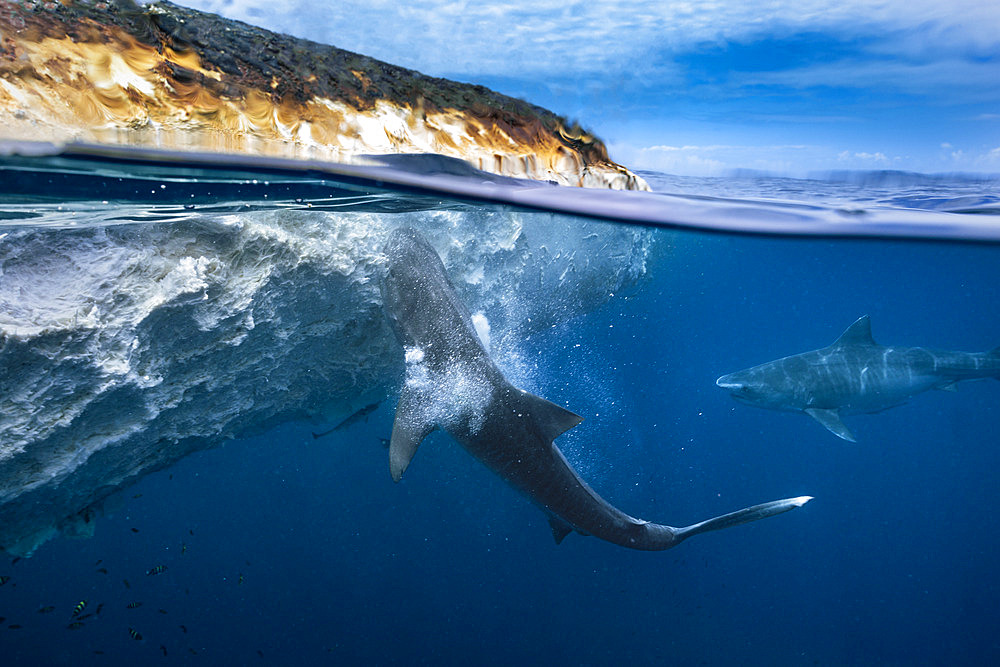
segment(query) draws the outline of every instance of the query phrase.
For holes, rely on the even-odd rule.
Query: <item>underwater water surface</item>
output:
[[[343,180],[256,173],[184,171],[176,165],[10,161],[0,202],[0,539],[0,642],[5,664],[120,664],[209,660],[224,664],[449,664],[453,663],[898,664],[984,663],[1000,657],[997,623],[996,435],[1000,382],[989,378],[922,393],[877,414],[844,415],[857,443],[841,440],[806,415],[739,404],[714,382],[723,374],[831,344],[856,319],[868,314],[877,343],[986,353],[1000,344],[1000,245],[951,239],[786,237],[631,224]],[[501,370],[512,383],[585,417],[555,442],[578,473],[608,501],[634,517],[679,526],[772,499],[805,495],[816,498],[792,513],[694,538],[669,552],[641,553],[573,533],[555,545],[545,515],[440,431],[428,436],[399,484],[390,479],[387,446],[402,378],[402,353],[384,321],[377,287],[384,235],[404,225],[418,230],[436,250]],[[982,183],[739,180],[700,182],[646,174],[653,188],[698,197],[713,212],[739,202],[763,219],[776,199],[822,211],[887,209],[895,217],[937,211],[934,223],[994,220],[996,187]]]

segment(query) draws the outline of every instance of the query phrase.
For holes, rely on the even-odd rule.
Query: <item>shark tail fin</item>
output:
[[[674,545],[694,535],[739,525],[780,514],[802,506],[813,499],[810,495],[778,500],[753,506],[706,520],[689,526],[673,529]]]

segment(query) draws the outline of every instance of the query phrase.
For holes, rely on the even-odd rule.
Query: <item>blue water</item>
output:
[[[592,307],[494,348],[497,363],[519,384],[584,416],[586,421],[556,441],[582,476],[612,503],[636,517],[679,526],[766,500],[805,494],[816,500],[789,514],[695,538],[666,553],[635,552],[576,534],[555,546],[544,516],[442,433],[428,438],[400,483],[392,483],[382,443],[392,429],[394,395],[365,420],[321,439],[311,437],[317,423],[291,419],[253,435],[191,454],[120,491],[89,539],[53,538],[27,558],[0,557],[0,617],[2,664],[145,664],[180,660],[238,664],[545,664],[985,664],[1000,659],[995,558],[1000,540],[995,522],[999,381],[962,382],[957,392],[931,391],[886,412],[844,418],[859,442],[843,442],[804,415],[765,411],[736,403],[713,383],[720,374],[827,345],[860,315],[870,315],[877,342],[983,352],[1000,344],[1000,245],[919,241],[796,239],[654,229],[643,277]],[[78,629],[66,628],[78,601],[104,608]],[[773,182],[729,184],[740,196],[773,197]],[[863,200],[829,181],[810,201]],[[598,234],[613,234],[622,223],[590,223]],[[992,202],[988,187],[975,195]]]

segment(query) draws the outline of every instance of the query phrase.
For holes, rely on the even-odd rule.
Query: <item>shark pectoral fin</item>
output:
[[[398,404],[389,445],[389,454],[390,472],[394,482],[398,482],[411,461],[423,439],[436,429],[436,425],[427,421],[421,410],[422,396],[416,392],[409,391],[404,388]]]
[[[838,411],[831,409],[825,409],[809,408],[804,410],[805,413],[813,418],[834,434],[841,438],[851,442],[856,442],[856,440],[844,423],[842,422]]]
[[[574,530],[571,524],[556,515],[550,515],[548,520],[552,533],[554,539],[557,545],[561,543],[566,536]]]
[[[530,393],[521,391],[522,404],[521,409],[533,418],[539,429],[540,433],[550,440],[554,439],[583,421],[582,417],[545,399]]]

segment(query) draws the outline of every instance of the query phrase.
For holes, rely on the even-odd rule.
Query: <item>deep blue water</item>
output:
[[[697,537],[666,553],[635,552],[575,534],[555,546],[543,515],[443,434],[432,434],[399,484],[391,482],[381,440],[391,432],[394,398],[385,401],[367,420],[317,441],[315,424],[293,421],[188,457],[120,492],[120,505],[98,520],[92,539],[54,538],[24,560],[0,559],[0,613],[2,664],[147,664],[182,660],[234,664],[622,664],[984,664],[1000,660],[996,521],[1000,381],[960,383],[957,393],[933,391],[879,414],[846,417],[858,443],[842,442],[804,415],[766,411],[738,404],[713,384],[720,374],[829,344],[860,315],[870,315],[877,342],[983,352],[1000,344],[1000,245],[749,237],[657,229],[645,278],[591,311],[530,335],[496,353],[500,367],[524,378],[528,389],[586,416],[585,422],[556,441],[584,477],[611,502],[634,516],[678,526],[774,498],[811,494],[816,500],[784,516]],[[105,606],[80,629],[67,629],[74,604],[85,598],[88,612]]]

